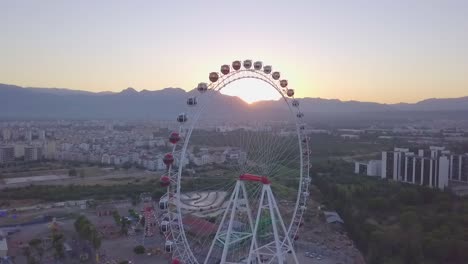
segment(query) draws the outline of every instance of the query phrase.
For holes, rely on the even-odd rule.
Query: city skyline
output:
[[[298,97],[314,97],[387,103],[414,102],[432,97],[447,98],[466,96],[468,84],[464,71],[468,66],[468,52],[465,48],[468,44],[468,19],[465,15],[468,8],[468,3],[464,1],[374,1],[292,2],[282,3],[260,2],[255,6],[244,0],[227,4],[209,1],[194,2],[186,1],[161,2],[153,1],[104,1],[97,3],[90,1],[71,2],[57,1],[14,1],[0,3],[0,9],[5,10],[4,21],[0,26],[4,36],[0,46],[0,82],[22,86],[43,87],[60,87],[90,91],[119,91],[132,86],[137,90],[156,90],[168,87],[178,87],[191,91],[200,81],[208,81],[208,72],[219,70],[222,64],[245,59],[260,60],[271,65],[285,76]]]

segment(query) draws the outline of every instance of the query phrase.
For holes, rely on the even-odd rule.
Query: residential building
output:
[[[40,130],[39,133],[39,140],[44,141],[46,140],[46,131],[44,130]]]
[[[381,170],[382,165],[382,161],[380,160],[371,160],[367,162],[355,162],[355,173],[358,174],[370,176],[376,176],[380,177],[382,169]]]
[[[13,162],[15,159],[14,151],[14,147],[12,146],[0,146],[0,164],[5,164]]]
[[[366,174],[367,172],[367,165],[368,165],[367,163],[359,162],[355,162],[355,168],[354,173],[357,174]]]
[[[3,231],[0,231],[0,258],[3,258],[8,256],[8,247],[7,238],[6,234],[3,233]]]
[[[15,158],[23,158],[24,156],[24,152],[26,145],[21,143],[16,143],[14,146],[14,152]]]
[[[43,157],[43,152],[41,147],[32,146],[28,146],[24,148],[24,160],[27,161],[37,161],[42,159]]]
[[[46,159],[50,159],[51,160],[56,159],[57,150],[56,141],[54,140],[48,140],[44,142],[44,155]]]
[[[463,155],[451,155],[449,160],[450,164],[450,176],[450,180],[460,182],[464,182],[468,183],[468,153],[467,153]]]
[[[29,142],[31,142],[33,137],[32,135],[32,131],[28,129],[25,134],[25,140]]]
[[[2,136],[4,141],[10,141],[12,137],[12,133],[10,129],[8,128],[4,128],[2,131]]]
[[[429,150],[418,150],[418,155],[406,148],[396,148],[392,151],[382,152],[382,158],[381,177],[386,179],[437,188],[443,189],[448,186],[449,175],[450,169],[449,152],[444,149],[444,147],[430,147]]]

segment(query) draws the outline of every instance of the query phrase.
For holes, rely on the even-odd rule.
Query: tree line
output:
[[[314,169],[314,183],[320,191],[325,204],[339,213],[345,221],[345,227],[350,236],[364,255],[369,264],[413,264],[417,263],[434,264],[438,263],[453,264],[460,264],[467,263],[468,255],[468,198],[456,196],[448,191],[442,191],[419,186],[388,181],[364,176],[350,175],[347,167],[342,164],[330,164],[323,166],[319,166]]]

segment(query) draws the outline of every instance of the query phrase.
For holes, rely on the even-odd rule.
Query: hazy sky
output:
[[[205,1],[201,0],[171,1],[63,0],[0,0],[0,83],[44,87],[63,87],[95,91],[118,91],[130,86],[138,90],[153,90],[168,87],[191,89],[200,81],[207,81],[209,71],[219,71],[219,65],[238,59],[261,60],[280,70],[300,97],[316,97],[388,102],[411,102],[430,97],[455,97],[468,95],[468,0],[422,0],[356,1],[352,0],[332,1],[293,0],[283,1]]]

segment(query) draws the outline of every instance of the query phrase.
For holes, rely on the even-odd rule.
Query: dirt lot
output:
[[[101,263],[116,261],[130,260],[134,263],[141,264],[159,263],[164,264],[168,263],[168,256],[161,253],[160,255],[137,255],[133,252],[133,248],[142,242],[142,236],[125,236],[117,235],[115,236],[104,236],[100,250],[100,255]],[[49,223],[43,223],[11,228],[4,228],[5,231],[16,229],[21,230],[8,236],[9,254],[15,257],[16,264],[26,264],[27,262],[22,246],[25,245],[34,238],[45,239],[52,234],[52,230]],[[77,242],[78,238],[73,225],[75,219],[58,219],[57,223],[60,233],[64,234],[66,243],[72,247],[72,252],[66,255],[68,257],[60,263],[67,264],[72,264],[77,263],[76,256],[86,250]],[[90,221],[99,229],[104,230],[104,227],[109,226],[115,227],[115,223],[112,216],[98,217],[94,210],[81,210],[79,213],[77,209],[71,213],[77,214],[81,213],[87,216]],[[158,233],[150,240],[146,239],[146,247],[151,249],[154,252],[162,252],[163,238]],[[121,204],[117,204],[115,207],[123,216],[131,206],[128,202]],[[56,263],[53,259],[52,253],[46,251],[41,264]],[[62,214],[67,212],[57,210],[46,212],[51,215]],[[89,264],[94,262],[85,262]]]

